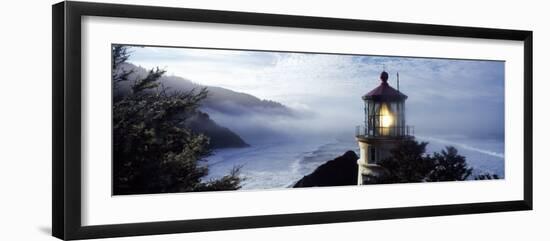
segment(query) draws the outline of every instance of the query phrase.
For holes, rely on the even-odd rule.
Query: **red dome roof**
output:
[[[372,90],[362,97],[363,100],[384,101],[403,101],[407,99],[407,96],[403,94],[399,91],[390,86],[387,82],[388,77],[388,73],[384,71],[381,74],[381,83],[379,86]]]

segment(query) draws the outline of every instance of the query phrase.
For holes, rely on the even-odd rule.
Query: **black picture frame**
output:
[[[80,2],[61,2],[52,6],[53,42],[52,47],[53,77],[53,140],[52,173],[53,177],[52,212],[52,235],[61,239],[80,239],[175,233],[251,228],[315,224],[357,221],[481,213],[526,210],[532,210],[533,197],[532,180],[532,128],[533,104],[532,100],[533,32],[529,31],[452,26],[314,17],[192,9]],[[522,200],[413,207],[374,209],[274,215],[154,222],[140,222],[125,224],[82,226],[81,221],[81,92],[81,20],[82,16],[98,16],[143,19],[150,19],[250,25],[357,31],[435,36],[443,36],[522,41],[524,46],[524,192]]]

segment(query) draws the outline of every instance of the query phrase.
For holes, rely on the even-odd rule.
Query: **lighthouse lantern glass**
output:
[[[366,134],[373,136],[398,136],[404,134],[405,128],[404,101],[377,101],[369,100],[366,101],[365,116],[365,126],[367,126]]]
[[[383,128],[388,128],[392,126],[393,122],[393,118],[392,113],[389,108],[387,103],[382,103],[380,107],[380,126]]]

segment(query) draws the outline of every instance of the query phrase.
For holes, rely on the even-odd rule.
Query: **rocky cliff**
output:
[[[345,154],[327,162],[318,167],[310,174],[305,176],[296,183],[293,187],[311,187],[330,186],[334,186],[357,185],[357,180],[358,168],[357,164],[358,156],[352,151],[347,151]]]

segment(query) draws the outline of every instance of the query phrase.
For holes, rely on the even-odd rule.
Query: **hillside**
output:
[[[186,120],[185,125],[192,130],[198,133],[201,133],[209,137],[210,139],[209,147],[213,149],[226,148],[233,148],[248,147],[249,145],[238,135],[229,129],[225,127],[219,125],[208,116],[208,114],[198,111],[198,112]]]
[[[272,115],[283,115],[290,116],[295,114],[291,109],[280,103],[269,100],[263,100],[252,95],[231,90],[224,88],[212,86],[206,86],[195,83],[187,79],[177,76],[171,76],[165,75],[160,78],[160,82],[171,91],[188,91],[194,89],[198,89],[206,87],[208,91],[208,97],[202,102],[201,107],[202,110],[213,110],[228,115],[239,115],[251,113],[267,114]],[[141,67],[128,63],[126,63],[123,68],[126,70],[134,69],[134,74],[130,75],[129,79],[133,79],[139,76],[144,76],[147,74],[147,70]],[[128,89],[132,83],[130,81],[121,87]]]

